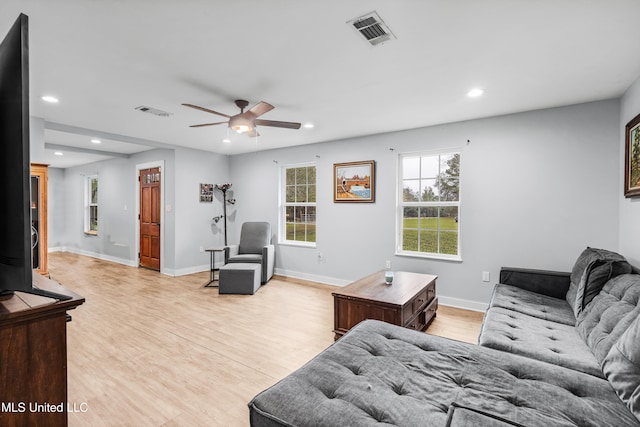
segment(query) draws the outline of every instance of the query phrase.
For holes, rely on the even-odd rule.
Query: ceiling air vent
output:
[[[169,117],[172,113],[167,112],[165,111],[150,107],[144,106],[140,106],[135,108],[135,110],[163,117]]]
[[[349,21],[347,23],[353,26],[371,45],[376,46],[385,42],[396,38],[394,35],[375,11]]]

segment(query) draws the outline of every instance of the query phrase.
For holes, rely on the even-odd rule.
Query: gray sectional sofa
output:
[[[374,320],[364,321],[303,367],[255,397],[249,404],[251,426],[367,426],[371,425],[428,426],[640,426],[640,274],[619,255],[608,251],[587,248],[579,257],[571,273],[505,268],[501,270],[500,284],[496,285],[483,323],[478,346],[409,330]]]

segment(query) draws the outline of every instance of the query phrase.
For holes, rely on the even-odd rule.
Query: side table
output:
[[[215,268],[215,254],[218,252],[224,253],[226,248],[221,248],[207,248],[204,250],[210,253],[210,280],[203,287],[218,287],[218,285],[212,283],[220,281],[215,278],[215,271],[219,271],[219,268]]]

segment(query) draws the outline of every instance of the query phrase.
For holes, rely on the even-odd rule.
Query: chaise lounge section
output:
[[[640,312],[638,301],[640,290],[640,275],[630,274],[634,268],[619,255],[606,250],[587,248],[579,257],[571,273],[564,273],[506,268],[501,269],[500,284],[496,285],[486,314],[478,341],[480,345],[518,354],[604,378],[601,364],[613,345]]]
[[[640,275],[620,255],[588,247],[580,256],[571,273],[502,268],[500,285],[495,287],[479,339],[480,345],[473,345],[409,330],[374,320],[364,321],[303,367],[254,398],[249,404],[251,426],[367,426],[382,423],[401,426],[475,426],[479,425],[566,426],[640,426]]]

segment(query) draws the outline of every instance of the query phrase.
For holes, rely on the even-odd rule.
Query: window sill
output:
[[[308,248],[315,248],[317,247],[316,242],[307,242],[287,241],[280,241],[277,243],[281,246],[303,247]]]
[[[455,256],[439,254],[424,253],[416,252],[401,251],[397,251],[394,255],[398,256],[416,258],[429,259],[442,261],[457,262],[461,263],[464,260],[459,256]]]
[[[98,236],[98,232],[96,231],[84,231],[84,234],[88,236],[98,237],[96,236]]]

